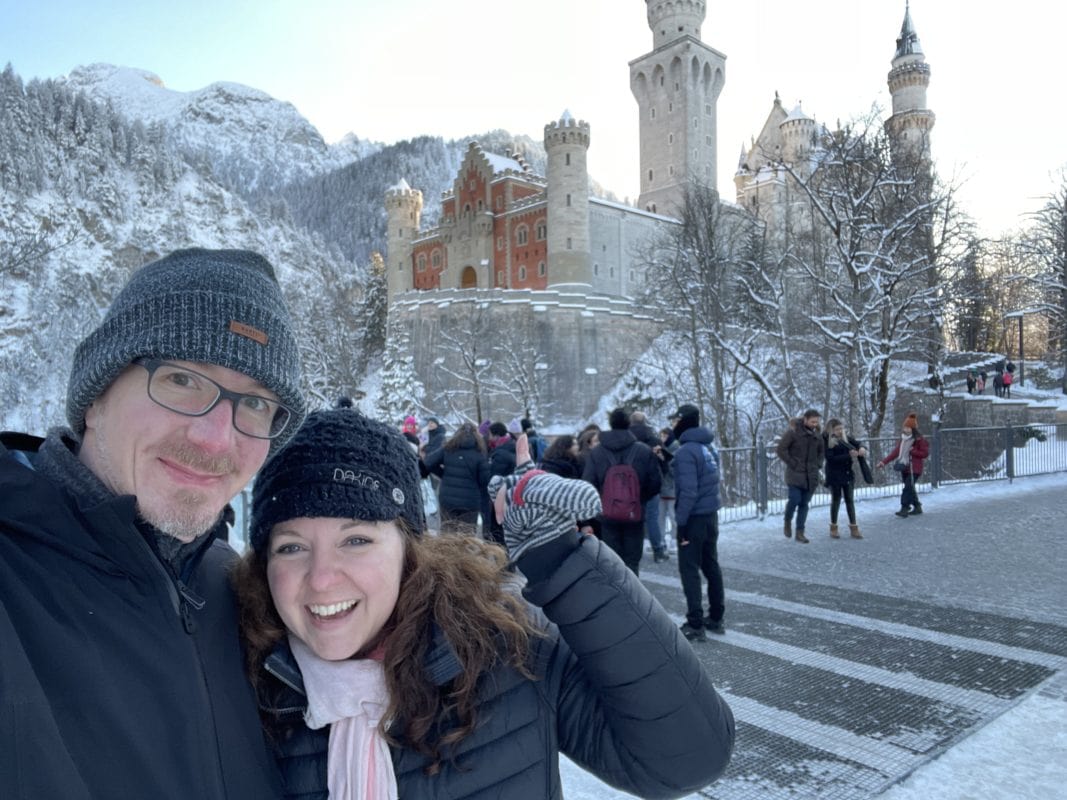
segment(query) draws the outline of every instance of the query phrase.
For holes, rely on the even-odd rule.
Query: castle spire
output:
[[[924,55],[910,15],[910,2],[906,2],[906,8],[900,36],[896,41],[897,49],[893,60],[908,55]]]

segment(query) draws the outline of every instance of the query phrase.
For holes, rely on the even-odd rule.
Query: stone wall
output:
[[[410,329],[415,369],[427,391],[426,406],[444,416],[462,406],[472,416],[474,405],[466,383],[453,375],[470,373],[463,360],[472,357],[492,362],[496,380],[508,372],[507,359],[500,348],[508,348],[523,355],[522,364],[533,369],[539,396],[539,425],[548,426],[558,422],[571,425],[594,414],[603,395],[609,393],[662,329],[662,322],[648,315],[628,299],[595,294],[576,287],[542,290],[442,290],[430,293],[411,292],[400,295],[390,309]],[[507,392],[487,386],[481,390],[483,416],[505,421],[523,413],[520,403]],[[455,404],[448,401],[448,395],[462,395]]]

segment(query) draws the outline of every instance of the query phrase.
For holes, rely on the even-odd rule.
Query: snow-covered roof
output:
[[[789,113],[783,123],[798,120],[807,120],[811,119],[803,111],[799,102]]]
[[[569,109],[564,109],[560,119],[565,122],[573,122],[574,119]]]
[[[397,183],[390,187],[387,191],[410,191],[411,187],[402,176]]]
[[[503,172],[507,170],[513,170],[519,172],[523,172],[523,167],[521,163],[513,158],[503,156],[485,151],[484,154],[492,169],[495,174]]]

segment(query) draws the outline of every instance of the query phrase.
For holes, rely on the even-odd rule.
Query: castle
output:
[[[725,56],[700,40],[700,28],[706,14],[706,0],[646,0],[648,25],[653,35],[652,50],[630,63],[630,86],[639,110],[641,191],[636,208],[590,195],[586,156],[592,140],[591,125],[566,113],[545,126],[546,176],[535,175],[520,155],[488,153],[471,142],[450,190],[442,195],[439,225],[421,229],[422,193],[401,179],[384,197],[388,224],[386,268],[390,309],[411,329],[416,369],[429,390],[428,404],[441,403],[437,379],[425,380],[441,362],[437,339],[457,303],[492,305],[509,301],[509,325],[520,316],[541,362],[570,377],[587,376],[576,398],[573,380],[554,383],[547,391],[556,401],[554,417],[582,419],[659,330],[655,320],[631,301],[650,279],[639,256],[641,245],[678,223],[674,218],[691,186],[717,186],[717,101],[725,82]],[[817,123],[798,108],[787,114],[776,95],[770,115],[750,149],[743,151],[734,180],[737,204],[772,228],[786,224],[790,206],[798,201],[780,162],[804,168],[818,142]],[[928,155],[928,134],[935,118],[925,105],[930,73],[907,9],[888,80],[894,106],[886,131],[913,150]]]

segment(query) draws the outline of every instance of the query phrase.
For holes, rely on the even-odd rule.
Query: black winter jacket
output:
[[[225,572],[235,556],[229,546],[209,534],[179,580],[171,575],[135,526],[135,500],[129,495],[95,505],[82,501],[14,457],[34,461],[40,438],[5,434],[0,449],[0,797],[24,800],[100,800],[104,798],[152,798],[156,800],[262,800],[280,795],[278,776],[263,737],[253,694],[244,674],[234,602]]]
[[[441,477],[439,499],[442,509],[449,511],[478,511],[485,512],[488,508],[487,488],[490,475],[488,458],[482,454],[472,439],[469,444],[452,449],[442,448],[426,455],[425,465],[429,471]]]
[[[515,470],[517,457],[515,439],[509,439],[493,446],[489,455],[490,469],[490,476],[506,476],[512,474]]]
[[[851,450],[857,450],[863,445],[856,439],[847,435],[847,443],[840,441],[833,447],[829,447],[829,435],[823,436],[826,442],[825,457],[826,465],[825,482],[828,487],[842,487],[854,484],[855,480],[853,466],[854,460],[850,454]]]
[[[588,452],[583,469],[582,478],[596,487],[601,492],[607,471],[614,463],[625,463],[629,458],[637,474],[641,489],[641,502],[646,502],[659,493],[662,480],[662,474],[659,461],[648,446],[638,441],[628,429],[604,431],[599,437],[599,444]],[[631,448],[637,448],[631,458]]]
[[[559,751],[615,787],[644,798],[672,798],[693,792],[719,777],[729,761],[734,735],[733,716],[677,627],[620,559],[596,538],[573,533],[531,551],[518,562],[528,581],[522,594],[548,617],[546,639],[531,639],[531,665],[539,680],[530,681],[511,668],[500,667],[483,677],[479,727],[459,745],[456,764],[446,761],[439,775],[426,777],[423,758],[410,749],[391,748],[400,798],[467,800],[559,800],[562,796],[558,766]],[[304,698],[299,673],[286,647],[269,657],[259,696],[285,779],[287,798],[326,800],[327,728],[312,732],[303,723]],[[459,674],[460,665],[439,631],[425,663],[429,677],[442,687]]]

